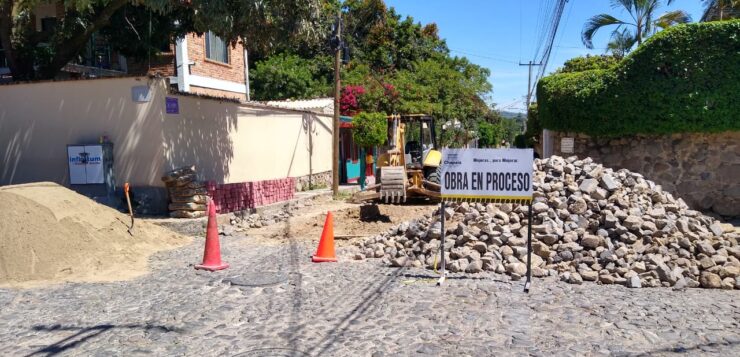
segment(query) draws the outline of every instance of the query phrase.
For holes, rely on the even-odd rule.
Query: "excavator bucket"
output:
[[[380,167],[381,175],[380,198],[383,201],[387,203],[400,203],[406,201],[407,183],[408,179],[404,167],[400,166],[392,166],[388,167]]]

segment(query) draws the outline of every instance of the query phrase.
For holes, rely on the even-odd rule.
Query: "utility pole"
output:
[[[541,61],[540,63],[535,63],[531,60],[527,63],[519,63],[520,66],[528,66],[529,68],[528,83],[528,90],[526,100],[526,110],[528,110],[531,102],[532,85],[531,81],[532,71],[533,66],[540,66],[542,65]]]
[[[333,128],[333,153],[332,170],[333,174],[332,187],[333,195],[337,197],[339,190],[339,154],[340,102],[340,90],[341,86],[340,77],[341,55],[342,46],[341,45],[341,12],[339,12],[336,18],[334,39],[333,40],[335,52],[334,85],[334,105]]]

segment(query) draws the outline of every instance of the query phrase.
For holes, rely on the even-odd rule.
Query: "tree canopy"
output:
[[[63,9],[63,16],[58,17],[52,28],[45,31],[37,31],[33,13],[34,9],[46,0],[0,0],[0,40],[14,80],[46,79],[55,77],[62,67],[80,55],[92,37],[97,34],[105,35],[112,47],[129,56],[147,56],[161,48],[161,42],[171,42],[174,38],[190,32],[201,33],[210,30],[231,43],[242,41],[251,49],[259,53],[283,46],[287,43],[298,46],[320,40],[317,25],[320,21],[321,0],[270,0],[220,1],[198,0],[179,1],[161,0],[63,0],[52,1]]]
[[[489,81],[490,71],[471,62],[465,58],[452,56],[444,40],[439,37],[436,24],[422,24],[409,17],[402,17],[392,8],[388,8],[382,0],[347,0],[341,6],[341,16],[343,23],[342,38],[348,45],[351,56],[350,62],[342,67],[342,86],[340,105],[343,115],[354,115],[361,112],[390,114],[397,113],[421,113],[433,115],[439,119],[438,124],[451,120],[460,121],[462,133],[442,135],[443,144],[468,139],[468,133],[477,130],[477,122],[484,121],[497,126],[503,125],[501,119],[488,103],[492,86]],[[262,54],[256,68],[275,63],[277,59],[286,55],[303,57],[303,62],[293,62],[294,69],[285,69],[284,73],[303,73],[301,67],[320,68],[312,71],[315,83],[328,83],[322,95],[331,96],[333,73],[328,70],[321,70],[332,52],[328,46],[293,46]],[[295,93],[288,93],[284,87],[294,82],[286,75],[282,81],[276,81],[258,69],[252,73],[254,98],[286,99],[296,98]],[[334,17],[325,12],[319,21],[329,34]],[[333,1],[326,9],[340,9]]]

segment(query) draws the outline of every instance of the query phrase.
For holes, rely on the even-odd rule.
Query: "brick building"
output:
[[[135,62],[113,51],[103,37],[93,35],[79,59],[65,66],[59,76],[60,79],[69,78],[114,77],[117,76],[155,74],[168,78],[170,85],[181,92],[231,98],[244,101],[249,101],[249,93],[247,51],[241,43],[233,45],[227,43],[211,32],[207,32],[202,35],[190,34],[170,45],[169,48],[148,61]],[[58,18],[64,15],[64,9],[61,2],[39,3],[33,14],[37,32],[54,31]],[[0,46],[0,75],[8,78],[9,70]]]

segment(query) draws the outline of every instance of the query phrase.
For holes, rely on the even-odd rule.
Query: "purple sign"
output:
[[[168,97],[166,97],[166,113],[169,114],[179,114],[179,107],[178,98]]]

